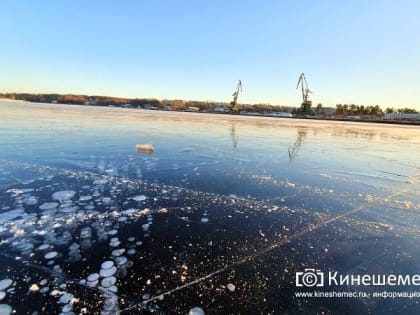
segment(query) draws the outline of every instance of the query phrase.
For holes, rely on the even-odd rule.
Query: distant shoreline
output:
[[[121,108],[133,110],[139,110],[157,112],[178,112],[180,113],[185,112],[199,114],[205,113],[206,114],[210,114],[227,116],[254,117],[276,118],[291,119],[302,119],[320,121],[337,121],[357,123],[374,123],[396,125],[405,125],[420,126],[420,120],[408,120],[376,119],[356,119],[333,117],[307,116],[301,116],[285,117],[275,116],[260,114],[255,114],[249,113],[245,115],[237,113],[225,113],[206,111],[202,111],[174,110],[151,109],[137,108],[125,108],[122,106],[114,105],[110,106],[98,105],[73,104],[59,103],[55,103],[33,102],[25,100],[16,100],[5,98],[0,98],[0,101],[7,102],[31,103],[36,104],[41,104],[63,106],[67,106],[94,107],[98,108],[103,107],[110,108]]]

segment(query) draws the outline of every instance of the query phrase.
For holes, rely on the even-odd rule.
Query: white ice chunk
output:
[[[228,284],[227,285],[227,289],[232,292],[234,292],[236,288],[236,286],[234,284],[230,283]]]

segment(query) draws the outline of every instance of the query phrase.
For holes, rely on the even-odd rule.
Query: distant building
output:
[[[406,113],[388,113],[387,115],[386,113],[384,119],[389,120],[420,120],[420,114]]]
[[[377,120],[381,119],[381,116],[377,115],[347,115],[343,118],[354,120]]]
[[[172,106],[170,105],[165,105],[163,108],[163,110],[170,111],[172,110]]]
[[[148,104],[144,104],[143,107],[144,109],[151,110],[156,110],[159,108],[155,106],[150,105],[152,104],[146,103]]]
[[[362,119],[361,118],[361,116],[359,115],[348,115],[344,116],[345,119],[358,120]]]
[[[215,107],[213,111],[215,112],[222,113],[227,113],[231,111],[227,108],[223,107]]]
[[[244,115],[257,116],[261,116],[261,113],[250,111],[240,111],[240,115]]]
[[[266,116],[277,117],[292,117],[294,116],[290,113],[286,112],[271,112],[263,114]]]

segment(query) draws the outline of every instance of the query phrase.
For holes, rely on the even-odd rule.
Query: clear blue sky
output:
[[[240,97],[240,103],[266,103],[299,106],[300,94],[295,89],[299,74],[303,71],[313,92],[312,101],[329,106],[341,103],[420,108],[420,1],[416,0],[296,1],[217,0],[89,1],[76,0],[32,1],[0,1],[0,92],[49,92],[136,97],[229,101],[239,78],[243,83],[243,93]]]

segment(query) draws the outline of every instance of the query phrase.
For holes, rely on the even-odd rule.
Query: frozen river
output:
[[[420,287],[413,281],[420,272],[420,127],[406,126],[204,114],[40,104],[0,100],[0,314],[9,314],[13,309],[18,314],[203,314],[315,314],[361,314],[420,313]],[[365,275],[386,277],[386,284],[355,281]],[[357,292],[351,297],[309,297],[318,292],[325,294]],[[153,143],[154,152],[136,152],[136,144]],[[391,275],[405,279],[405,283],[388,282]],[[401,296],[418,292],[419,296],[412,298]],[[398,298],[387,298],[386,294],[400,294]],[[316,269],[311,274],[304,269]]]

